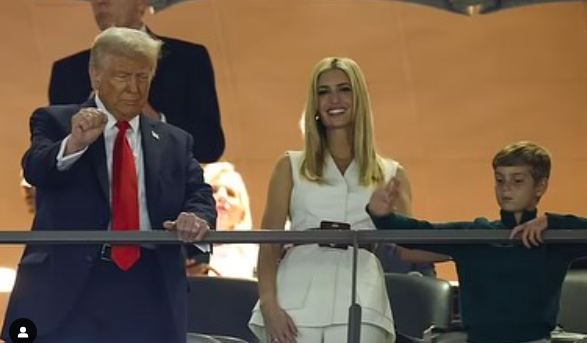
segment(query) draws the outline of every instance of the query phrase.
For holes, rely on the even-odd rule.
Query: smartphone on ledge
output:
[[[330,221],[321,221],[320,225],[320,229],[323,230],[350,230],[351,228],[350,224],[349,223]],[[321,247],[326,247],[340,249],[344,249],[344,250],[348,249],[348,244],[323,243],[322,243],[319,243],[321,244],[317,244]]]
[[[320,229],[327,230],[350,230],[351,228],[349,223],[330,221],[321,221],[320,224]]]

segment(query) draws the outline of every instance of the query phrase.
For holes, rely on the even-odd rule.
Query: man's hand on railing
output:
[[[166,221],[163,225],[165,229],[176,232],[180,240],[185,243],[193,243],[202,239],[210,229],[209,224],[203,219],[199,217],[194,213],[189,212],[181,212],[175,221]]]

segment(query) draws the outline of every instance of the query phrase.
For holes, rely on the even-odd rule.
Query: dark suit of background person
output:
[[[161,57],[155,77],[152,84],[148,103],[158,112],[163,114],[167,122],[183,129],[192,135],[195,141],[193,148],[194,155],[200,163],[216,162],[224,152],[225,141],[221,122],[212,63],[208,52],[205,46],[165,37],[155,37],[164,42]],[[55,62],[52,69],[49,88],[50,105],[80,103],[86,101],[92,91],[88,74],[89,50],[85,50]],[[97,24],[101,30],[111,26],[129,27],[139,29],[144,28],[142,17],[148,4],[146,0],[92,0],[92,6]]]
[[[184,265],[185,257],[179,244],[142,247],[139,261],[127,271],[120,270],[112,261],[105,260],[101,245],[30,245],[26,247],[19,268],[17,279],[6,314],[2,338],[9,341],[8,328],[15,319],[25,317],[36,323],[38,334],[37,341],[46,343],[97,342],[185,343],[187,327],[187,282]],[[111,120],[127,120],[128,115],[118,115],[109,82],[119,76],[108,76],[104,71],[96,87],[98,96],[80,105],[52,106],[36,110],[31,117],[32,145],[23,158],[24,175],[37,189],[37,209],[32,229],[36,231],[55,230],[107,230],[112,223],[111,192],[103,126],[95,141],[88,140],[87,150],[73,149],[83,154],[66,170],[58,170],[57,159],[63,140],[68,137],[67,147],[72,144],[74,133],[88,131],[74,121],[82,115],[93,120],[98,116],[107,117],[96,110],[98,100],[102,101],[105,109],[114,115]],[[144,169],[144,186],[149,222],[153,231],[174,225],[181,239],[186,241],[184,234],[204,233],[216,219],[215,205],[210,186],[203,181],[203,171],[191,153],[192,137],[183,130],[140,114],[143,103],[133,109],[133,119],[138,117]],[[141,96],[128,81],[118,94],[132,94],[135,100],[139,95],[146,101],[149,81],[143,81]],[[164,340],[155,340],[139,336],[153,330],[169,333]],[[111,54],[104,59],[109,71],[124,58]],[[129,32],[148,38],[145,33],[130,29],[108,29],[99,36],[118,30],[126,37]],[[120,318],[121,311],[128,311],[129,304],[135,304],[131,318]],[[199,221],[192,221],[187,230],[182,223],[185,213]],[[73,330],[75,337],[83,337],[82,341],[69,340],[72,334],[67,330]],[[128,284],[136,286],[135,276],[140,277],[140,287],[127,288]],[[120,331],[133,337],[121,337]],[[64,336],[63,331],[68,339],[52,339]],[[118,325],[124,321],[123,331]]]

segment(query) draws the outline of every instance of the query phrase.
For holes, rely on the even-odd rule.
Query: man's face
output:
[[[142,16],[147,7],[147,0],[91,0],[92,8],[96,22],[101,31],[113,26],[120,27],[126,27],[140,29],[142,25]]]
[[[106,55],[97,68],[91,68],[91,74],[92,84],[94,89],[109,112],[113,114],[117,120],[130,120],[141,113],[147,103],[151,80],[153,75],[153,64],[146,58],[134,58]]]
[[[535,208],[540,198],[546,190],[547,184],[546,179],[535,183],[530,171],[531,167],[527,166],[500,166],[495,169],[495,191],[497,199],[501,209],[512,212],[521,212],[525,210],[531,210]]]

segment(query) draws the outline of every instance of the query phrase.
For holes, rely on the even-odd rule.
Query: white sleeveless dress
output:
[[[351,303],[352,265],[353,248],[343,250],[323,247],[313,244],[296,246],[289,249],[279,264],[277,275],[277,295],[280,306],[290,315],[297,326],[306,327],[321,327],[348,324],[348,310]],[[290,202],[290,210],[291,230],[305,230],[318,227],[323,220],[350,223],[353,230],[371,230],[375,228],[365,209],[374,187],[365,187],[359,183],[359,166],[353,161],[342,176],[331,156],[327,154],[324,172],[324,185],[308,181],[299,174],[303,152],[288,152],[292,168],[293,186]],[[394,341],[395,336],[393,319],[382,269],[377,258],[369,252],[361,248],[358,253],[357,284],[357,301],[362,308],[362,322],[374,325],[390,333],[390,342]],[[254,309],[249,325],[252,331],[259,337],[265,337],[263,317],[258,302]],[[385,177],[387,181],[396,174],[399,164],[391,160],[385,160],[384,169]]]

